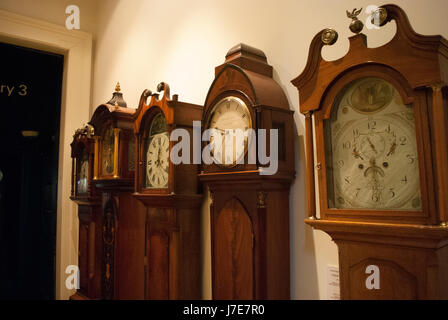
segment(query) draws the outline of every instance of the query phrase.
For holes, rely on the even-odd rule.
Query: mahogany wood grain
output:
[[[253,250],[254,241],[251,221],[247,212],[242,205],[237,199],[233,198],[227,202],[218,215],[216,226],[214,253],[214,281],[215,285],[213,298],[218,300],[227,299],[245,300],[254,299],[253,286],[254,278],[253,271],[254,267]]]

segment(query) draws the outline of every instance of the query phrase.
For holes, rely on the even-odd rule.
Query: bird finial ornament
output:
[[[359,10],[355,8],[350,13],[347,9],[346,11],[347,15],[348,18],[352,19],[352,20],[349,27],[352,32],[356,34],[360,33],[362,30],[364,26],[364,24],[358,19],[358,15],[361,13],[362,9],[361,7]]]

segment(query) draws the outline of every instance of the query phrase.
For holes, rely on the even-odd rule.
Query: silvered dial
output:
[[[234,165],[243,158],[247,150],[248,138],[244,135],[246,131],[252,127],[250,113],[245,103],[241,99],[231,96],[225,98],[220,101],[213,107],[209,121],[209,129],[216,129],[218,136],[212,136],[211,141],[213,144],[213,156],[216,163],[224,165]]]
[[[147,176],[147,186],[154,188],[166,188],[168,185],[169,154],[169,139],[167,133],[162,133],[153,136],[148,148],[146,156],[147,162],[146,170]]]
[[[108,128],[103,138],[102,163],[102,174],[105,175],[109,175],[113,174],[114,166],[114,148],[115,138],[114,134],[113,129],[111,126],[110,128]]]
[[[81,161],[78,181],[77,182],[77,187],[78,193],[87,193],[88,185],[88,176],[89,164],[88,159],[84,158]]]
[[[162,113],[160,113],[155,116],[151,123],[146,144],[145,154],[146,160],[146,169],[145,188],[168,188],[169,184],[169,151],[170,143],[166,125],[166,120]]]
[[[354,83],[345,92],[327,129],[331,131],[331,149],[330,156],[326,158],[330,163],[330,192],[330,202],[334,208],[351,208],[417,210],[421,209],[419,170],[416,138],[413,109],[403,104],[399,95],[395,88],[384,80],[368,78]],[[364,108],[360,112],[359,105],[352,106],[354,92],[358,96],[366,98]],[[376,98],[375,93],[381,96]]]

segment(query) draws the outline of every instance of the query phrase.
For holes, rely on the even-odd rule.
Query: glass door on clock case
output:
[[[417,145],[414,121],[414,111],[412,105],[405,105],[397,89],[390,83],[382,79],[373,77],[367,77],[353,81],[344,88],[335,101],[330,118],[325,121],[328,207],[338,209],[373,209],[417,211],[422,209]]]

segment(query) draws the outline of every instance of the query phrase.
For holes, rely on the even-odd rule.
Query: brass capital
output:
[[[438,83],[431,84],[429,87],[431,88],[433,92],[440,92],[445,85],[446,84],[442,82],[438,82]]]
[[[304,114],[305,118],[309,119],[310,118],[312,117],[313,112],[311,111],[306,111]]]

